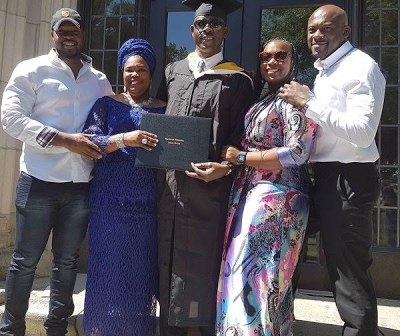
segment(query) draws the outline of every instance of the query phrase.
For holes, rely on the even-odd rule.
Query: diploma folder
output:
[[[143,113],[142,116],[140,129],[156,134],[159,141],[156,147],[150,151],[140,148],[138,148],[135,164],[138,167],[147,167],[163,169],[186,170],[193,170],[190,163],[209,162],[208,156],[209,150],[211,123],[212,119],[200,117],[182,116],[170,115],[151,113]]]

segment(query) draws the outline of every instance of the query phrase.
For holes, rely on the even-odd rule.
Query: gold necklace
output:
[[[147,107],[151,105],[153,101],[153,98],[149,96],[150,97],[146,100],[139,102],[137,102],[134,100],[133,99],[129,93],[125,92],[123,93],[122,93],[126,99],[130,106],[131,105],[133,107]]]

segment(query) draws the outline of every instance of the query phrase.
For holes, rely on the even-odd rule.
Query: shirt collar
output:
[[[222,51],[210,57],[204,59],[200,57],[196,50],[195,55],[195,59],[196,65],[199,61],[203,60],[204,61],[206,66],[205,69],[205,70],[209,70],[210,69],[214,66],[218,64],[223,60],[223,56]]]
[[[52,48],[48,54],[51,61],[53,65],[57,67],[65,70],[69,69],[70,70],[69,66],[63,61],[59,58],[58,54],[55,48]],[[82,53],[81,54],[81,61],[83,65],[79,72],[78,77],[79,77],[85,73],[92,65],[92,58],[89,56]]]
[[[353,47],[349,41],[347,41],[343,44],[336,50],[333,53],[323,60],[319,58],[314,63],[314,67],[318,70],[320,71],[329,69],[331,66],[337,62],[348,53],[349,53],[349,51],[353,49]]]
[[[52,48],[48,54],[52,62],[59,65],[62,63],[60,62],[64,63],[59,57],[55,48]],[[84,66],[85,65],[92,65],[92,58],[89,56],[85,54],[81,53],[81,60]]]

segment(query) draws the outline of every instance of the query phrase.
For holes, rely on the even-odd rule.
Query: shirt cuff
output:
[[[278,158],[282,166],[283,167],[287,167],[294,166],[295,164],[295,163],[290,152],[290,149],[287,147],[278,147],[277,150]]]
[[[36,138],[36,142],[43,148],[47,148],[51,142],[58,133],[59,132],[55,129],[50,127],[45,126],[37,136]]]

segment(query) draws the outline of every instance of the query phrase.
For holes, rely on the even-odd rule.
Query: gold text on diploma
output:
[[[182,143],[184,143],[184,140],[183,139],[171,138],[165,138],[165,139],[168,144],[179,145]]]

